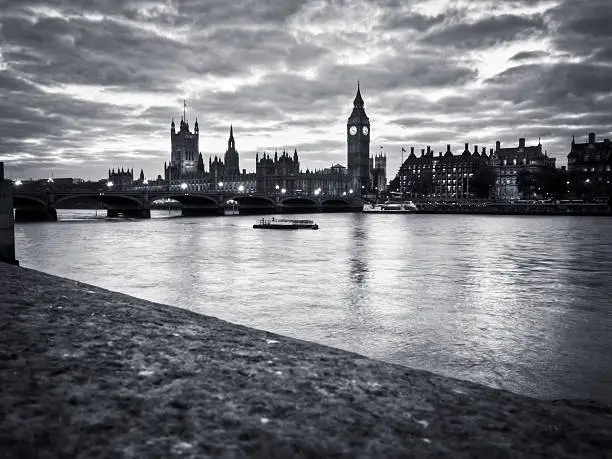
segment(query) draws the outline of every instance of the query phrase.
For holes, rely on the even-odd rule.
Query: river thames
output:
[[[252,229],[256,216],[182,218],[166,211],[154,211],[151,220],[108,220],[87,210],[58,210],[60,222],[16,224],[16,252],[22,266],[85,282],[156,302],[178,306],[240,324],[337,347],[387,361],[547,399],[568,398],[612,400],[612,218],[605,217],[319,214],[299,217],[316,219],[320,230],[278,231]]]

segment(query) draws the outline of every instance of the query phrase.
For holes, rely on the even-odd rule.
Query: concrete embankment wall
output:
[[[606,204],[593,204],[589,203],[581,204],[523,204],[501,203],[492,203],[484,205],[474,204],[460,204],[456,205],[444,204],[434,205],[422,203],[418,205],[419,209],[419,213],[428,214],[465,214],[488,215],[528,215],[551,216],[612,216],[612,209]]]
[[[612,447],[612,415],[609,407],[600,404],[543,401],[374,360],[358,355],[233,324],[177,308],[155,304],[88,285],[0,263],[0,457],[267,457],[274,458],[311,457],[485,457],[603,457]]]
[[[18,264],[15,258],[14,220],[13,213],[13,192],[11,182],[4,180],[4,170],[3,163],[0,161],[0,262]]]

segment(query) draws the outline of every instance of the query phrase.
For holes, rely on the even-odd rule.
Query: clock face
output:
[[[363,126],[362,131],[364,133],[362,134],[367,136],[369,132],[369,128],[367,126]]]
[[[349,131],[350,135],[356,135],[357,131],[357,127],[353,125],[353,126],[350,127]]]

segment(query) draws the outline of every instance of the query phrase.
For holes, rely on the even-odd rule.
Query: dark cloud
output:
[[[541,34],[547,29],[543,17],[536,15],[527,17],[507,14],[499,16],[494,16],[471,23],[460,23],[438,28],[424,36],[423,41],[430,44],[454,47],[462,49],[472,49],[485,48]]]
[[[539,59],[551,55],[545,51],[523,51],[517,53],[508,60],[513,61],[518,61],[535,59]]]
[[[399,12],[395,10],[389,10],[384,17],[384,25],[385,29],[396,30],[406,30],[411,31],[424,32],[435,26],[440,24],[446,20],[453,12],[447,12],[443,15],[441,14],[433,16],[429,16],[417,13],[407,12]]]

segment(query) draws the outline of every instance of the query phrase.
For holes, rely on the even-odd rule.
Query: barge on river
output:
[[[309,229],[318,230],[318,224],[311,220],[282,219],[275,219],[274,217],[271,219],[267,219],[263,218],[257,221],[253,226],[253,228],[260,229],[283,229],[287,230],[300,229]]]

